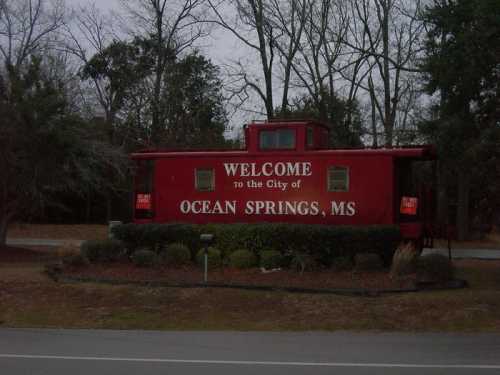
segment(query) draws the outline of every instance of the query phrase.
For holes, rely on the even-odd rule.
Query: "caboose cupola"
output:
[[[295,121],[291,120],[282,121],[275,120],[268,122],[253,122],[245,127],[245,137],[246,149],[251,152],[286,151],[299,151],[328,149],[329,129],[325,124],[310,120],[300,120]]]

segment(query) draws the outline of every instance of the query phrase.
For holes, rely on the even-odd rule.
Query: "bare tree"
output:
[[[154,76],[152,83],[151,114],[151,143],[158,145],[161,139],[161,133],[169,126],[165,122],[165,115],[161,105],[161,98],[164,87],[164,76],[168,67],[178,55],[188,48],[192,47],[194,42],[199,38],[206,35],[202,24],[204,0],[139,0],[129,1],[123,0],[122,2],[127,14],[126,20],[136,28],[130,31],[135,35],[140,37],[149,36],[154,46],[154,57],[155,61]]]
[[[305,92],[311,98],[320,116],[326,120],[331,116],[328,101],[336,95],[339,89],[334,81],[342,78],[342,72],[352,76],[349,92],[348,106],[353,107],[356,101],[364,61],[356,50],[356,61],[347,60],[344,50],[346,46],[342,43],[348,31],[349,14],[343,0],[272,0],[268,1],[250,0],[208,0],[215,17],[210,21],[224,28],[245,46],[259,57],[260,74],[254,77],[248,65],[239,60],[234,63],[230,75],[232,97],[236,97],[241,101],[247,101],[255,92],[262,101],[268,118],[275,116],[275,97],[281,92],[281,115],[285,115],[290,110],[289,97]],[[350,116],[345,123],[350,124]]]
[[[394,139],[394,143],[396,146],[423,141],[422,137],[419,137],[418,126],[417,124],[423,122],[423,115],[425,112],[425,107],[420,99],[422,98],[422,89],[419,85],[416,77],[408,77],[405,81],[401,91],[401,96],[400,105],[397,112]]]
[[[205,22],[215,23],[231,33],[244,45],[258,54],[264,82],[264,87],[261,86],[257,80],[251,78],[247,69],[241,69],[231,75],[233,78],[233,83],[242,83],[233,92],[233,96],[245,99],[248,97],[248,89],[255,91],[264,104],[268,119],[274,118],[273,80],[273,69],[276,50],[276,40],[279,36],[275,34],[275,26],[270,21],[270,10],[268,2],[261,0],[222,0],[218,2],[211,0],[207,1],[214,15],[213,19],[209,19]],[[225,5],[230,5],[232,11],[236,12],[238,18],[232,23],[227,16],[222,12]],[[243,67],[244,64],[239,61],[236,65]]]
[[[353,115],[360,100],[371,102],[371,131],[374,144],[379,145],[379,134],[387,146],[393,145],[395,129],[399,127],[406,129],[412,105],[417,99],[416,85],[410,83],[418,71],[417,63],[421,49],[420,38],[424,25],[419,19],[420,1],[405,0],[207,0],[214,17],[207,21],[223,27],[259,58],[259,73],[255,76],[251,68],[241,58],[233,63],[230,74],[231,98],[237,97],[240,102],[248,101],[254,94],[263,102],[267,118],[275,117],[275,98],[281,90],[281,112],[285,115],[289,108],[289,96],[306,92],[321,118],[331,122],[343,121],[341,125],[349,129],[354,123]],[[339,119],[330,102],[338,99],[346,105],[345,118]],[[399,136],[397,142],[403,141]]]
[[[368,84],[362,85],[370,95],[372,107],[377,113],[382,123],[384,134],[384,142],[386,146],[392,146],[394,139],[394,131],[397,125],[397,117],[402,99],[412,85],[408,85],[408,80],[412,78],[412,73],[419,72],[416,66],[421,48],[420,39],[424,25],[417,17],[420,10],[420,1],[412,2],[404,0],[351,0],[351,6],[357,16],[357,21],[361,23],[368,44],[362,46],[347,39],[346,44],[354,50],[370,57],[370,65],[373,69],[370,73]]]
[[[327,100],[335,96],[336,89],[335,80],[340,68],[342,51],[342,42],[347,29],[348,19],[340,1],[331,0],[308,0],[308,8],[307,21],[304,32],[304,37],[300,47],[297,60],[294,65],[294,70],[300,82],[302,87],[306,89],[309,95],[313,99],[321,118],[327,120],[329,116]]]
[[[112,21],[112,17],[105,15],[94,3],[87,6],[80,6],[76,11],[73,23],[66,25],[65,30],[67,35],[65,48],[78,58],[85,67],[94,55],[102,54],[113,40]],[[112,86],[108,80],[104,77],[91,76],[91,97],[95,97],[104,114],[105,119],[105,123],[112,127],[118,110],[115,99],[116,93],[112,90]],[[82,94],[82,100],[89,100],[88,95]]]
[[[17,69],[21,67],[29,57],[36,53],[40,53],[44,49],[49,48],[51,43],[54,39],[54,35],[61,27],[65,21],[65,9],[63,0],[0,0],[0,54],[4,61],[4,63]]]
[[[359,143],[357,126],[359,122],[354,116],[358,109],[358,92],[362,81],[367,73],[364,67],[368,56],[352,50],[344,42],[352,30],[351,24],[352,16],[349,12],[349,8],[344,0],[304,0],[305,10],[300,25],[302,29],[296,42],[296,53],[291,56],[290,63],[294,80],[292,86],[295,94],[307,101],[307,107],[314,112],[319,118],[333,124],[332,141],[338,144],[348,144]],[[294,36],[287,32],[287,26],[283,23],[279,26],[295,42]],[[355,36],[360,33],[356,30]]]
[[[357,13],[352,4],[351,0],[342,0],[347,14],[347,30],[341,43],[345,46],[342,55],[345,62],[343,66],[338,70],[339,73],[346,83],[347,91],[347,95],[346,99],[348,107],[348,114],[347,123],[351,125],[352,121],[351,117],[354,105],[358,102],[359,94],[359,89],[370,79],[373,65],[369,60],[369,54],[365,52],[369,42],[368,37],[363,24],[359,22]],[[372,130],[376,122],[375,109],[372,104],[370,117],[372,125]],[[376,147],[377,144],[377,131],[373,131],[373,142]],[[373,104],[373,94],[369,89],[370,99],[370,103]],[[353,44],[355,48],[350,47]]]
[[[270,15],[269,22],[272,23],[274,29],[279,30],[281,37],[276,39],[275,46],[279,53],[280,62],[283,70],[282,83],[281,115],[287,115],[289,104],[289,95],[292,76],[296,56],[301,47],[301,41],[307,22],[309,16],[310,8],[308,0],[290,0],[286,1],[272,0],[270,3]]]

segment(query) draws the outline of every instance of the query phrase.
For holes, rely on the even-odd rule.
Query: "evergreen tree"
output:
[[[105,89],[111,104],[111,128],[122,133],[136,135],[136,140],[128,140],[130,144],[142,144],[142,147],[174,147],[178,148],[203,147],[222,147],[226,145],[223,135],[227,121],[223,105],[223,98],[221,93],[222,83],[218,77],[219,71],[211,62],[197,52],[189,54],[182,58],[177,58],[171,53],[163,77],[162,88],[156,122],[156,126],[152,126],[152,116],[154,101],[151,83],[154,79],[154,54],[156,50],[152,40],[136,38],[130,42],[114,42],[101,53],[94,56],[82,70],[82,79],[98,79],[106,81]]]
[[[426,73],[426,82],[429,93],[439,93],[440,98],[432,119],[424,123],[421,130],[438,145],[440,157],[440,176],[441,216],[441,222],[447,214],[445,207],[446,195],[450,201],[456,201],[456,224],[460,239],[466,238],[469,227],[469,218],[476,213],[485,214],[481,209],[481,202],[489,201],[493,209],[500,207],[499,192],[500,172],[497,167],[490,168],[492,161],[500,159],[500,2],[496,0],[437,0],[426,10],[425,17],[429,30],[426,45],[426,57],[423,68]]]
[[[5,246],[7,227],[15,219],[25,219],[48,206],[61,204],[61,195],[66,193],[83,194],[88,186],[106,188],[114,183],[110,177],[123,175],[126,159],[120,151],[95,138],[87,122],[71,111],[62,83],[45,75],[39,58],[32,58],[30,62],[19,67],[7,65],[4,74],[0,74],[0,151],[0,229],[0,247]]]
[[[165,134],[162,140],[162,144],[169,147],[192,148],[225,147],[226,142],[223,136],[227,121],[223,104],[223,98],[221,93],[222,83],[218,77],[219,69],[203,56],[195,52],[175,62],[165,76],[166,84],[161,103],[166,109],[166,119]]]

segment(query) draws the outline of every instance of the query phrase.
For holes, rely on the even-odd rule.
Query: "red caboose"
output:
[[[198,151],[146,151],[133,154],[132,158],[137,164],[134,199],[134,220],[138,223],[160,222],[209,223],[261,222],[280,222],[337,225],[359,225],[392,224],[400,225],[402,237],[421,241],[429,216],[429,196],[411,182],[411,164],[416,161],[435,159],[434,149],[429,146],[382,149],[328,149],[328,126],[312,121],[275,121],[265,123],[252,123],[245,128],[246,149],[242,150]]]

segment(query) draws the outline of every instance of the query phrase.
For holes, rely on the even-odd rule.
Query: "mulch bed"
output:
[[[283,270],[270,273],[264,273],[259,269],[242,270],[230,268],[209,270],[208,281],[213,284],[283,287],[313,289],[363,289],[376,290],[408,288],[414,287],[414,280],[410,279],[399,281],[391,279],[387,271],[373,272],[338,272],[330,270],[300,273],[288,270]],[[127,282],[155,282],[175,285],[184,284],[198,284],[203,282],[203,271],[197,266],[188,266],[180,268],[163,267],[153,268],[140,268],[128,263],[118,263],[111,265],[92,265],[81,268],[66,268],[61,276],[73,278],[104,280],[111,280]]]
[[[35,246],[28,248],[24,248],[7,246],[0,248],[0,263],[6,263],[29,262],[41,262],[52,259],[56,256],[52,247]]]

